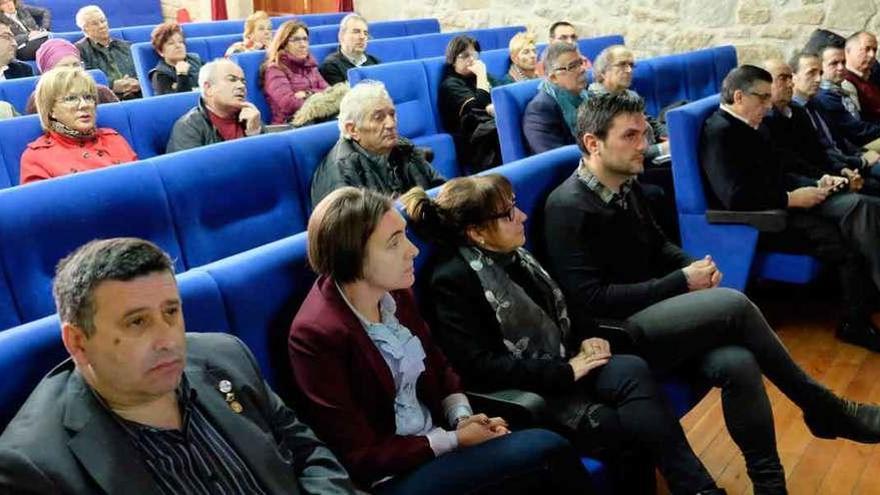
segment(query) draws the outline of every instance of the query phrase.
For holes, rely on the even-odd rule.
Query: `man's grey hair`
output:
[[[198,87],[201,94],[204,95],[204,85],[208,82],[215,84],[216,82],[216,74],[219,67],[224,64],[230,64],[238,66],[234,61],[224,58],[217,58],[205,64],[200,68],[198,76]]]
[[[577,45],[565,42],[554,42],[545,49],[542,55],[542,59],[545,69],[545,73],[548,77],[554,71],[559,68],[558,61],[561,56],[568,53],[575,53],[580,57],[580,53]]]
[[[360,15],[356,13],[351,13],[343,17],[339,24],[339,35],[343,34],[348,29],[348,25],[350,22],[355,20],[363,22],[366,26],[368,24],[365,18]]]
[[[100,7],[96,5],[87,5],[80,8],[77,12],[75,18],[75,22],[78,27],[82,30],[84,28],[86,21],[85,17],[92,13],[99,13],[106,18],[106,16]]]
[[[162,272],[173,274],[173,263],[168,254],[152,242],[136,238],[112,238],[114,239],[95,240],[83,245],[58,263],[52,289],[58,314],[62,323],[70,323],[81,329],[90,338],[95,331],[94,316],[97,309],[94,300],[94,291],[100,283],[108,280],[129,281],[139,277]]]
[[[351,139],[351,135],[345,130],[345,125],[348,121],[354,123],[356,128],[361,126],[366,117],[370,114],[377,104],[383,101],[393,102],[383,83],[379,81],[371,80],[362,80],[350,89],[341,100],[338,118],[338,124],[341,136],[346,139]]]
[[[598,82],[602,82],[604,79],[604,75],[611,67],[614,61],[614,56],[618,53],[626,53],[631,54],[632,52],[623,45],[613,45],[604,49],[598,54],[593,62],[593,73],[594,79]]]

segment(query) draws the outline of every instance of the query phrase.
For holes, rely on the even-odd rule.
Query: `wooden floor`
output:
[[[799,304],[791,302],[804,294],[781,295],[777,293],[767,301],[753,296],[798,363],[811,375],[838,393],[854,400],[880,402],[880,355],[839,341],[834,338],[835,310],[833,306],[819,302],[822,298],[808,297],[808,302]],[[841,440],[821,440],[812,436],[803,421],[801,411],[765,379],[767,390],[773,406],[778,448],[786,474],[789,493],[793,495],[880,494],[880,447]],[[716,481],[732,495],[752,493],[742,456],[725,429],[720,403],[720,393],[715,389],[682,420],[689,441]],[[661,487],[660,493],[669,493]]]

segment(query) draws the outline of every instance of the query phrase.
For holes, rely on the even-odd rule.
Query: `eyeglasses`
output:
[[[565,66],[555,68],[554,70],[575,73],[579,72],[583,67],[583,61],[579,59],[572,62]]]
[[[514,221],[516,217],[516,213],[517,209],[515,200],[513,200],[510,205],[508,209],[502,212],[489,216],[486,220],[488,221],[498,219],[506,219],[510,222]]]
[[[297,42],[308,43],[309,41],[309,37],[307,36],[292,36],[288,39],[288,43],[292,44]]]
[[[765,102],[770,100],[773,94],[769,93],[758,93],[750,91],[748,91],[747,94],[757,97],[761,102]]]
[[[457,55],[455,59],[463,61],[468,60],[479,60],[480,56],[479,52],[473,51],[469,52],[463,52]]]
[[[80,106],[80,101],[84,105],[93,105],[96,103],[96,99],[94,95],[90,93],[81,94],[80,95],[72,94],[61,97],[57,100],[60,104],[70,107],[74,108]]]

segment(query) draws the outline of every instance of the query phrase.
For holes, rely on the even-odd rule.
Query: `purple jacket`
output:
[[[325,90],[329,86],[318,71],[318,64],[310,54],[306,59],[296,60],[286,53],[281,53],[277,64],[270,64],[266,67],[263,85],[264,93],[269,104],[272,116],[271,124],[279,124],[287,122],[303,104],[306,98],[298,98],[293,95],[300,91],[305,91],[309,94]]]

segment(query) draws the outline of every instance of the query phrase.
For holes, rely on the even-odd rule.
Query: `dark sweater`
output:
[[[774,148],[786,174],[794,174],[806,178],[804,185],[812,185],[825,174],[835,174],[836,170],[832,166],[832,161],[821,144],[818,134],[812,125],[810,118],[803,107],[790,105],[791,116],[787,117],[775,108],[766,116],[762,122],[768,129]]]
[[[343,55],[339,48],[337,51],[328,55],[320,65],[319,70],[321,75],[330,86],[338,83],[347,81],[347,71],[355,66],[348,58]],[[379,64],[380,62],[377,58],[369,54],[366,54],[366,61],[359,66],[367,66]]]
[[[551,193],[545,205],[545,248],[551,273],[565,293],[574,328],[587,328],[593,318],[625,318],[664,299],[687,292],[687,281],[681,269],[693,261],[688,255],[668,240],[651,216],[641,188],[637,182],[626,198],[628,206],[625,210],[615,205],[606,203],[580,180],[575,172]]]
[[[177,74],[176,69],[161,59],[157,63],[156,67],[150,70],[149,75],[155,95],[161,95],[171,93],[177,93],[188,92],[198,88],[198,74],[201,67],[202,63],[198,55],[194,53],[187,53],[185,60],[190,65],[187,75]]]
[[[518,388],[540,393],[557,393],[572,389],[575,383],[573,372],[569,364],[564,359],[515,359],[504,345],[500,327],[493,311],[486,299],[477,274],[469,268],[466,261],[455,251],[450,250],[442,255],[432,274],[430,281],[430,299],[433,310],[432,319],[432,328],[445,354],[464,379],[466,388],[476,390],[496,390],[506,388]],[[492,258],[505,267],[505,271],[548,315],[548,303],[525,270],[512,261],[512,255],[497,255]]]

